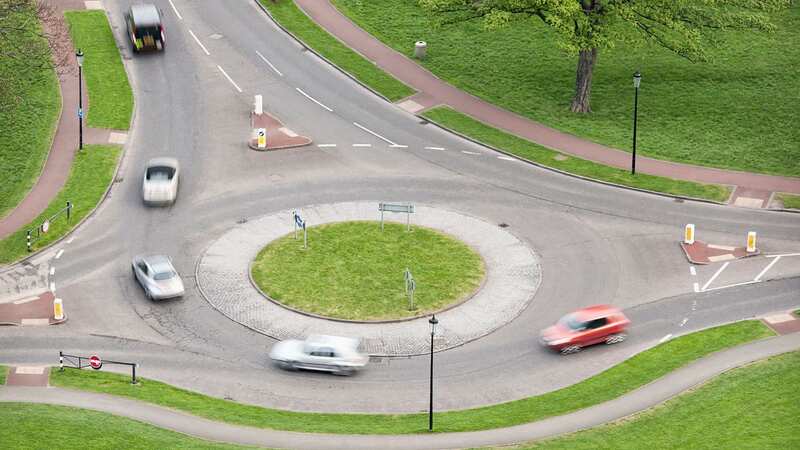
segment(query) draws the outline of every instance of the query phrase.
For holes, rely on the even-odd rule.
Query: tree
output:
[[[515,21],[531,19],[539,20],[553,29],[558,37],[557,45],[565,50],[578,55],[574,96],[571,105],[571,111],[581,113],[591,112],[590,99],[593,71],[600,50],[621,42],[632,43],[652,42],[693,62],[708,60],[708,48],[718,32],[730,29],[749,29],[770,32],[775,28],[766,14],[789,6],[793,0],[418,0],[421,5],[438,14],[443,25],[482,19],[487,29],[505,26]]]

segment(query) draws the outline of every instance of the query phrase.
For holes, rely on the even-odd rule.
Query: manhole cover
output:
[[[424,125],[430,124],[429,123],[429,121],[422,119],[424,120],[420,120],[419,124]]]
[[[236,222],[238,224],[243,224],[247,222],[249,220],[245,217],[241,217],[243,218],[239,218]]]
[[[509,227],[509,224],[505,223],[500,223],[498,226],[501,228],[505,228]]]

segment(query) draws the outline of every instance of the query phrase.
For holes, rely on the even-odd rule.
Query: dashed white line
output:
[[[672,334],[666,334],[659,342],[659,343],[663,343],[670,339],[672,336]]]
[[[392,148],[408,148],[408,145],[397,144],[393,144],[389,146]]]
[[[65,241],[66,244],[69,244],[73,242],[74,238],[75,237],[72,237]]]
[[[684,318],[680,324],[679,326],[682,327],[687,323],[688,319],[689,318]]]
[[[356,122],[353,122],[354,125],[359,128],[386,142],[391,145],[397,145],[396,143],[370,130]]]
[[[191,29],[187,29],[190,34],[205,53],[206,55],[210,55],[209,51],[206,48],[202,43],[192,31]]]
[[[220,65],[217,65],[218,68],[222,73],[230,82],[237,90],[240,94],[243,91],[224,70]]]
[[[694,292],[700,292],[699,284],[698,282],[694,282],[693,284],[693,288]]]
[[[55,259],[59,259],[62,255],[64,253],[64,249],[60,249],[57,253],[55,257]]]
[[[55,282],[51,282],[50,285],[50,290],[51,292],[55,292],[56,288],[55,290]]]
[[[272,68],[273,72],[274,70],[278,75],[282,77],[283,75],[273,64],[258,51],[256,49],[256,52],[261,59]]]
[[[169,0],[169,2],[171,6],[179,20],[182,20],[182,16],[181,15],[178,11],[172,0]]]
[[[306,93],[301,89],[296,87],[296,90],[304,96],[313,102],[330,112],[333,112],[333,110],[327,106],[323,104]]]
[[[785,256],[800,256],[800,253],[791,253],[789,254],[783,254],[769,255],[765,255],[766,258],[777,258]]]
[[[335,147],[338,145],[336,144],[318,144],[317,146],[321,148]]]
[[[705,291],[707,288],[718,276],[729,264],[729,262],[725,262],[718,270],[706,283],[702,288],[703,289],[700,290]]]
[[[430,150],[444,151],[445,149],[441,147],[437,147],[427,146],[423,149]]]
[[[695,311],[697,306],[697,302],[695,299],[692,304],[692,311]]]
[[[496,158],[503,160],[512,161],[516,161],[516,159],[511,157],[505,156],[499,156]]]
[[[51,267],[49,272],[51,276],[53,276],[55,272],[55,267]]]
[[[692,276],[696,276],[696,271],[695,266],[690,266],[689,271],[690,269],[690,273]]]
[[[755,277],[753,281],[754,281],[758,282],[765,273],[775,264],[780,260],[781,256],[777,256]]]
[[[462,153],[470,155],[480,155],[480,153],[478,152],[474,152],[463,150],[461,150],[461,154]]]
[[[365,143],[367,144],[361,143],[355,143],[357,144],[352,144],[353,147],[370,147],[373,145],[371,144]]]

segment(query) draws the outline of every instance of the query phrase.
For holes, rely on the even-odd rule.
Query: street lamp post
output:
[[[633,77],[635,92],[634,112],[633,131],[633,150],[632,157],[631,174],[635,176],[636,154],[637,130],[638,104],[638,96],[639,88],[641,80],[641,75],[639,71],[636,71]]]
[[[83,119],[82,102],[82,67],[83,59],[84,55],[81,49],[78,49],[76,55],[78,66],[79,75],[78,79],[79,91],[79,106],[78,110],[79,128],[79,149],[82,150],[83,146],[82,117]]]
[[[430,386],[429,409],[429,431],[433,431],[433,367],[434,369],[433,360],[433,352],[435,329],[438,322],[434,314],[429,321],[431,325],[431,330],[430,373]]]

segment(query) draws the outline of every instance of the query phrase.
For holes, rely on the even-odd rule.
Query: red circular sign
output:
[[[100,369],[102,366],[102,362],[99,356],[95,355],[92,355],[89,359],[89,363],[92,368],[96,370]]]

